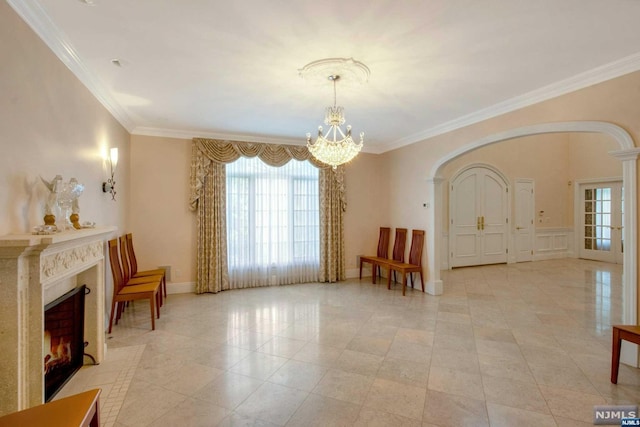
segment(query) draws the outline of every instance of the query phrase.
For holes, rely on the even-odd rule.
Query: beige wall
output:
[[[134,243],[141,270],[167,265],[172,267],[172,282],[179,283],[195,281],[196,269],[196,213],[190,211],[188,206],[191,151],[191,140],[131,135],[131,176],[130,229],[134,236]]]
[[[191,140],[131,135],[131,186],[130,221],[136,247],[136,252],[143,268],[153,268],[160,265],[172,265],[172,282],[177,283],[194,282],[196,273],[196,213],[188,210]],[[347,211],[345,215],[345,238],[346,268],[352,270],[356,268],[356,255],[376,252],[379,226],[387,224],[388,208],[388,190],[386,173],[381,156],[363,153],[347,166],[346,180],[347,196]]]
[[[127,226],[128,188],[128,156],[129,134],[91,94],[83,85],[16,14],[5,2],[0,2],[0,56],[3,60],[0,69],[0,201],[0,235],[29,232],[32,227],[43,223],[44,207],[48,191],[40,181],[39,175],[49,180],[59,173],[67,180],[73,176],[86,187],[79,201],[81,221],[94,221],[100,225],[115,225],[122,229]],[[100,150],[107,147],[119,147],[121,163],[117,171],[117,203],[101,191],[101,183],[107,178]]]

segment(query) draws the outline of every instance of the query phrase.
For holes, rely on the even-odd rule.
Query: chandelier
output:
[[[362,148],[364,140],[364,132],[360,132],[360,143],[355,143],[351,135],[351,125],[346,126],[346,132],[343,132],[341,127],[345,122],[343,107],[336,105],[336,83],[341,77],[337,74],[332,74],[327,78],[333,82],[334,96],[334,102],[333,106],[327,107],[325,117],[324,123],[330,126],[326,135],[323,134],[323,127],[319,125],[317,138],[315,142],[312,142],[311,133],[307,133],[307,146],[312,155],[320,161],[329,165],[334,169],[339,165],[349,162],[359,153]]]

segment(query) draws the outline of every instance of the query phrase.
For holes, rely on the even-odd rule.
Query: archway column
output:
[[[441,266],[440,261],[441,254],[442,226],[442,212],[441,208],[442,196],[442,184],[444,180],[441,176],[427,179],[427,201],[428,205],[427,214],[427,236],[426,240],[427,246],[426,254],[427,262],[427,281],[425,290],[428,294],[435,295],[442,295],[443,291],[443,283],[440,277],[440,270]]]
[[[628,244],[628,242],[636,242],[638,230],[637,223],[638,218],[637,211],[637,160],[640,153],[640,147],[609,152],[609,154],[622,161],[623,171],[623,196],[624,200],[623,205],[624,214],[623,225],[624,246],[623,261],[623,304],[622,323],[627,324],[637,324],[637,300],[638,296],[637,287],[637,264],[638,256],[636,244]],[[638,346],[625,341],[621,350],[621,361],[632,366],[638,366],[639,357]]]

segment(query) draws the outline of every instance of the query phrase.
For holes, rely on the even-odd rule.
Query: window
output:
[[[226,166],[227,204],[227,228],[229,280],[247,286],[263,286],[275,284],[301,283],[317,280],[319,265],[319,195],[318,170],[308,162],[291,161],[282,167],[270,167],[257,158],[242,158]]]

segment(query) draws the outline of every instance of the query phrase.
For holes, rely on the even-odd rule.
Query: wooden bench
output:
[[[640,345],[640,325],[613,325],[612,352],[611,381],[612,384],[617,384],[618,373],[619,369],[621,344],[622,340],[628,341]]]
[[[4,416],[0,417],[0,427],[99,427],[99,401],[100,389],[96,389],[78,394],[33,407]]]

